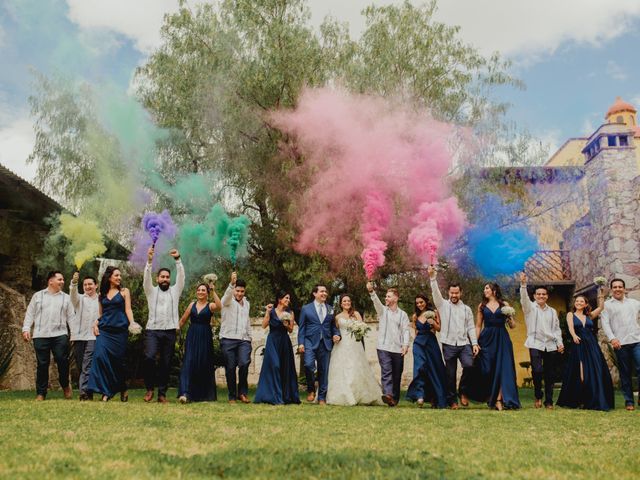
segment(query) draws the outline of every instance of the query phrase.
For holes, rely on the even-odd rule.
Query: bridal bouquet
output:
[[[502,313],[508,317],[514,317],[516,312],[514,308],[509,306],[505,306],[501,308]]]
[[[280,317],[280,318],[283,324],[287,326],[289,325],[292,319],[292,316],[290,312],[286,311],[285,312],[284,311]]]
[[[424,313],[424,317],[428,320],[434,319],[436,316],[435,312],[431,311],[432,310],[428,310]]]
[[[203,276],[203,278],[204,282],[211,286],[212,284],[216,284],[215,283],[218,279],[217,275],[214,273],[210,273]]]
[[[598,276],[593,279],[593,283],[601,287],[606,285],[607,282],[605,277],[599,276]]]
[[[133,335],[137,335],[141,333],[142,331],[142,326],[136,322],[134,321],[130,323],[128,328],[129,332]]]
[[[360,341],[365,338],[367,334],[371,329],[364,321],[358,320],[353,320],[349,325],[347,329],[350,334],[354,337],[356,341]]]

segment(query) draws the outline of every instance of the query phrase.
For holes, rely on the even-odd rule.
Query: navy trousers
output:
[[[80,373],[78,383],[79,389],[81,393],[88,393],[88,386],[89,376],[95,344],[95,340],[76,340],[73,347],[76,364]]]
[[[312,349],[310,345],[305,345],[304,359],[305,367],[305,372],[308,392],[315,392],[316,371],[317,371],[318,391],[318,400],[326,400],[326,396],[328,385],[328,375],[330,356],[331,352],[326,348],[323,341],[320,341],[317,349]]]
[[[381,376],[382,390],[384,395],[392,395],[396,403],[398,403],[400,399],[400,393],[401,381],[404,363],[404,358],[401,353],[391,352],[378,349],[377,353],[381,369]]]
[[[618,366],[619,370],[621,387],[625,401],[625,405],[633,405],[634,401],[632,386],[632,364],[635,363],[635,367],[639,378],[640,378],[640,343],[634,343],[632,344],[622,345],[620,349],[615,351],[618,362]]]
[[[458,401],[458,392],[464,393],[465,382],[468,375],[468,368],[473,367],[473,355],[472,348],[469,344],[458,346],[446,344],[442,344],[443,354],[447,376],[447,400],[450,405]],[[460,389],[457,388],[457,377],[458,359],[463,369],[463,373],[460,382]]]
[[[251,362],[251,354],[252,348],[251,341],[243,340],[221,338],[220,343],[224,358],[225,364],[225,373],[228,390],[228,396],[229,400],[235,400],[241,395],[248,395],[248,376],[249,366]],[[238,376],[236,384],[236,367],[238,370]]]
[[[168,388],[170,365],[174,350],[176,338],[176,330],[173,329],[169,330],[145,330],[144,347],[145,364],[144,371],[144,380],[146,389],[152,391],[157,384],[158,390],[158,397],[165,396]]]
[[[37,363],[36,378],[36,386],[37,394],[46,397],[48,388],[50,359],[52,353],[58,369],[60,387],[65,388],[69,386],[69,339],[68,335],[61,335],[56,337],[40,338],[34,338],[33,343],[35,351]]]

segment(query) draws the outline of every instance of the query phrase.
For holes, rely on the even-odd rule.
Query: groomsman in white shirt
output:
[[[228,286],[221,300],[222,305],[221,314],[220,343],[225,363],[225,373],[228,389],[228,398],[230,403],[235,403],[237,399],[244,403],[250,403],[248,396],[248,374],[252,348],[252,332],[249,314],[251,305],[245,296],[246,284],[243,280],[237,278],[237,273],[233,272]],[[238,380],[236,384],[236,367],[238,371]]]
[[[95,278],[90,276],[85,277],[82,283],[84,293],[80,294],[78,288],[79,273],[75,272],[70,283],[70,299],[75,311],[74,321],[70,326],[71,338],[76,364],[80,372],[78,384],[80,392],[79,400],[92,400],[92,392],[87,391],[87,387],[95,343],[95,336],[93,332],[93,324],[99,317],[99,302],[97,292],[97,282]]]
[[[615,278],[609,283],[612,297],[604,302],[604,309],[600,317],[603,330],[611,343],[617,357],[621,383],[626,409],[630,411],[635,410],[632,386],[632,368],[634,363],[639,379],[640,377],[640,326],[638,322],[638,316],[640,312],[640,301],[626,297],[626,285],[623,279]]]
[[[396,288],[389,288],[386,293],[384,306],[375,292],[372,282],[368,282],[366,286],[374,305],[378,317],[379,325],[378,332],[377,353],[381,369],[382,401],[390,407],[396,406],[400,399],[400,389],[405,356],[409,349],[410,338],[408,314],[398,307],[399,294]]]
[[[45,400],[48,391],[50,357],[52,353],[58,368],[59,380],[66,399],[72,398],[72,392],[69,383],[69,342],[68,327],[73,321],[75,313],[69,297],[63,290],[64,284],[64,278],[61,272],[53,271],[47,274],[47,288],[35,293],[31,299],[26,312],[22,330],[23,339],[27,342],[33,340],[37,363],[36,380],[37,395],[36,400],[41,401]],[[33,334],[30,333],[33,326]]]
[[[461,286],[457,283],[450,283],[448,289],[448,300],[444,299],[440,291],[437,281],[437,271],[433,266],[429,266],[427,270],[429,276],[434,304],[440,315],[441,325],[440,337],[447,374],[448,402],[451,408],[455,410],[459,408],[458,401],[458,395],[463,406],[469,406],[464,390],[468,369],[473,366],[473,359],[478,353],[480,349],[477,340],[476,330],[472,310],[461,300],[462,292]],[[458,361],[460,361],[463,371],[459,387],[457,389],[457,377]]]
[[[548,296],[548,289],[543,286],[536,287],[534,291],[535,302],[530,301],[527,290],[527,276],[523,271],[520,275],[520,300],[525,318],[525,322],[527,329],[527,337],[524,345],[529,349],[534,389],[535,400],[534,404],[535,408],[541,408],[543,395],[542,388],[542,382],[544,377],[544,406],[549,409],[553,409],[553,386],[555,382],[555,370],[559,360],[558,353],[562,354],[564,350],[561,331],[557,311],[547,304]]]
[[[175,285],[171,286],[171,272],[167,267],[160,268],[157,274],[157,286],[154,287],[151,279],[154,250],[152,246],[148,252],[148,261],[144,271],[143,280],[143,285],[148,304],[149,311],[144,340],[145,344],[144,349],[145,360],[144,377],[146,392],[144,402],[150,402],[153,398],[155,385],[158,385],[158,403],[167,403],[166,394],[168,387],[170,364],[174,351],[177,330],[179,329],[179,300],[185,284],[185,271],[178,251],[174,249],[168,253],[175,259],[177,272]]]

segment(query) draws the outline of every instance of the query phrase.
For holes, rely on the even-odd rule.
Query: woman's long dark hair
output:
[[[490,282],[484,285],[490,287],[494,295],[500,306],[500,307],[504,306],[504,299],[500,287],[496,282]],[[482,300],[481,305],[485,306],[488,302],[488,298],[484,294],[484,287],[483,289]]]
[[[105,297],[106,297],[111,287],[110,280],[113,274],[116,270],[120,271],[120,269],[114,266],[108,266],[105,271],[101,279],[100,286],[100,300]],[[120,290],[122,286],[117,286],[118,290]]]
[[[350,310],[346,311],[347,315],[351,318],[353,316],[355,312],[355,308],[353,302],[353,298],[350,293],[345,293],[340,296],[339,300],[339,304],[342,311],[342,300],[345,298],[349,298],[351,301],[351,306]]]
[[[289,295],[291,297],[290,293],[284,290],[279,290],[276,295],[276,299],[274,309],[279,305],[280,300],[282,300],[285,296]],[[287,306],[286,311],[291,311],[291,302],[288,307]]]
[[[581,298],[585,301],[585,306],[583,310],[583,314],[586,316],[589,316],[591,312],[592,311],[591,306],[587,298],[583,295],[577,295],[574,299],[574,304],[576,299]],[[575,313],[576,311],[575,304],[572,309],[572,312]]]
[[[429,299],[426,294],[416,294],[415,299],[418,299],[419,298],[425,301],[426,307],[425,305],[425,310],[421,311],[418,308],[415,304],[415,300],[414,301],[414,314],[416,318],[420,316],[424,311],[430,310],[435,312],[435,308],[434,306]]]

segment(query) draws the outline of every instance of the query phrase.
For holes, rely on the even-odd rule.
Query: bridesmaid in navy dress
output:
[[[567,313],[567,324],[574,343],[569,355],[565,369],[561,391],[556,405],[571,408],[579,408],[608,411],[614,408],[614,391],[609,369],[600,348],[595,334],[593,321],[599,316],[604,306],[604,297],[601,291],[598,291],[598,307],[592,312],[585,296],[580,295],[575,298],[573,312]]]
[[[189,304],[179,322],[179,328],[182,328],[189,318],[190,322],[185,344],[185,353],[181,370],[178,397],[180,403],[207,401],[213,401],[217,400],[214,359],[212,323],[213,311],[221,309],[221,302],[215,291],[215,285],[202,283],[197,286],[196,293],[196,301]],[[214,302],[208,302],[210,290],[213,292]]]
[[[506,327],[514,328],[515,324],[514,319],[502,313],[502,308],[509,305],[503,300],[500,288],[496,283],[490,283],[485,285],[483,292],[483,301],[478,307],[476,327],[480,349],[470,380],[466,393],[468,397],[476,401],[486,401],[489,407],[499,410],[508,409],[517,409],[521,408],[517,387],[515,366],[512,342]]]
[[[440,318],[434,307],[430,305],[426,295],[419,294],[415,300],[415,312],[412,317],[412,324],[416,335],[413,345],[413,379],[408,389],[406,397],[410,400],[415,401],[419,408],[423,406],[425,400],[429,401],[433,408],[446,408],[447,404],[446,395],[446,372],[442,355],[435,332],[440,331]],[[429,318],[428,311],[432,314],[433,318]]]
[[[94,332],[96,339],[88,386],[88,390],[102,394],[102,401],[107,401],[120,391],[120,400],[125,402],[129,399],[126,384],[126,371],[125,364],[129,325],[134,323],[129,290],[121,287],[121,271],[115,267],[108,266],[101,280],[99,302],[100,317],[94,325]]]
[[[267,305],[266,313],[262,323],[263,328],[270,327],[264,351],[264,357],[254,403],[285,404],[300,404],[298,389],[298,383],[292,344],[289,335],[293,330],[294,324],[294,316],[290,309],[290,295],[284,291],[277,295],[275,309],[273,304]]]

